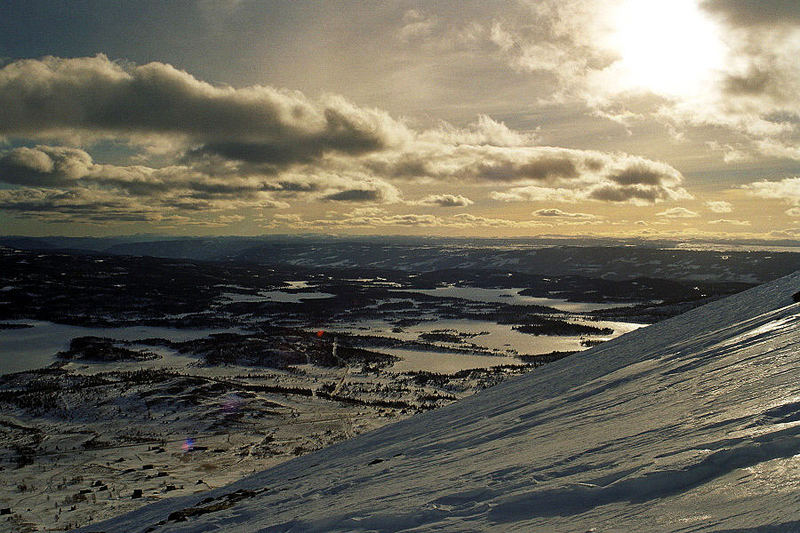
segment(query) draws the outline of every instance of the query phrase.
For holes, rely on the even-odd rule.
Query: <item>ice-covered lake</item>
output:
[[[247,294],[227,292],[221,294],[220,303],[262,302],[271,302],[300,303],[304,300],[311,299],[322,299],[334,297],[334,294],[314,291],[294,292],[276,290],[274,291],[260,291],[255,294]]]
[[[590,312],[594,310],[624,307],[630,307],[642,302],[610,303],[574,302],[559,298],[537,297],[528,296],[519,294],[524,288],[490,289],[471,287],[446,286],[433,289],[403,289],[404,292],[411,292],[439,297],[458,298],[471,301],[494,303],[503,303],[511,305],[537,305],[551,307],[565,312],[576,313]]]
[[[487,368],[494,366],[513,364],[519,364],[519,360],[506,356],[487,356],[417,350],[413,350],[398,348],[386,348],[378,351],[399,357],[401,359],[393,364],[390,371],[397,372],[424,371],[449,374],[468,369]]]
[[[371,348],[375,351],[392,354],[403,359],[391,368],[395,371],[428,371],[446,373],[469,369],[482,368],[505,364],[521,364],[514,354],[536,355],[568,351],[578,351],[588,348],[581,344],[581,340],[608,340],[647,325],[625,322],[572,319],[571,322],[613,329],[615,333],[605,336],[579,336],[531,335],[514,330],[512,325],[485,321],[461,319],[449,319],[423,322],[416,325],[403,328],[398,332],[392,324],[379,320],[364,320],[351,325],[331,326],[328,331],[381,336],[407,341],[419,340],[419,336],[426,333],[445,332],[467,334],[463,343],[436,342],[439,347],[459,349],[469,349],[469,344],[492,351],[497,355],[472,355],[460,353],[398,348]]]
[[[200,338],[216,333],[240,331],[236,329],[181,329],[143,326],[111,328],[94,328],[57,324],[51,322],[30,320],[14,320],[5,323],[30,324],[32,328],[0,330],[0,375],[45,367],[56,361],[55,353],[68,349],[71,338],[86,336],[108,337],[120,340],[134,341],[149,338],[162,338],[178,342]]]

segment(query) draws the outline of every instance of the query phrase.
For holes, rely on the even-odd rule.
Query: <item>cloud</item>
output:
[[[534,186],[523,186],[508,189],[504,191],[494,191],[490,192],[490,198],[499,201],[507,202],[530,201],[545,201],[576,202],[581,199],[586,199],[579,191],[563,188],[553,188]]]
[[[528,180],[548,182],[553,182],[559,180],[570,180],[579,177],[578,169],[574,161],[567,157],[549,156],[543,156],[521,161],[500,160],[492,163],[480,163],[466,170],[466,172],[481,180],[492,181],[517,181]]]
[[[539,221],[523,220],[521,221],[497,218],[478,216],[465,213],[461,213],[450,217],[447,221],[447,225],[457,227],[463,227],[467,228],[478,227],[491,227],[495,228],[499,227],[522,228],[542,226],[546,226]]]
[[[403,25],[397,32],[396,36],[401,41],[406,43],[413,40],[423,39],[431,34],[437,26],[438,22],[436,17],[427,16],[418,10],[414,9],[409,9],[404,14],[402,19]]]
[[[373,173],[389,179],[426,179],[438,181],[462,180],[480,184],[516,184],[520,188],[492,193],[491,198],[507,201],[530,199],[552,199],[567,198],[571,200],[586,199],[619,203],[650,204],[663,201],[692,198],[682,186],[683,176],[676,169],[664,163],[624,154],[610,154],[594,151],[538,146],[505,147],[464,145],[421,144],[414,153],[402,152],[367,158],[366,164]]]
[[[378,207],[371,206],[369,207],[362,207],[354,209],[345,215],[347,216],[352,217],[373,217],[386,215],[387,213],[386,209]]]
[[[628,202],[641,204],[654,203],[671,197],[670,192],[657,187],[647,186],[630,186],[626,187],[610,185],[602,185],[591,190],[588,195],[589,199],[611,202]],[[686,197],[682,195],[680,196],[671,196],[674,198]]]
[[[704,205],[711,211],[715,213],[729,213],[733,211],[733,206],[730,202],[724,201],[706,201]]]
[[[250,200],[255,203],[272,200],[269,192],[280,188],[280,184],[267,184],[262,178],[208,174],[184,165],[173,165],[157,168],[138,165],[122,166],[96,163],[90,154],[81,149],[56,146],[38,145],[32,148],[24,147],[9,150],[0,156],[0,182],[31,187],[48,187],[100,189],[130,196],[166,199],[178,196],[184,200]]]
[[[779,181],[769,181],[765,180],[744,185],[741,187],[752,195],[760,198],[781,200],[791,205],[800,206],[800,177],[784,178]]]
[[[605,166],[619,186],[674,184],[680,173],[666,165],[639,158],[536,146],[534,134],[517,132],[485,115],[463,129],[443,123],[437,128],[416,132],[383,111],[355,106],[338,96],[326,96],[315,101],[298,92],[263,86],[236,88],[211,85],[167,64],[155,62],[140,66],[113,62],[103,55],[83,58],[45,58],[14,61],[0,69],[0,134],[19,136],[31,139],[78,133],[99,137],[145,139],[159,136],[173,143],[180,140],[188,148],[181,163],[196,169],[236,164],[239,172],[278,173],[289,168],[347,166],[352,171],[356,165],[388,177],[466,178],[481,181],[508,181],[533,180],[547,182],[579,179]]]
[[[682,207],[674,207],[658,213],[657,212],[656,216],[668,218],[695,218],[700,216],[698,213]]]
[[[751,222],[749,221],[733,219],[719,219],[715,220],[712,220],[707,223],[714,225],[718,224],[722,224],[740,226],[750,226]]]
[[[390,215],[380,211],[368,212],[360,209],[342,215],[336,218],[314,219],[306,219],[293,215],[275,215],[272,222],[268,223],[267,227],[278,227],[285,226],[295,229],[311,230],[359,228],[404,227],[431,227],[465,229],[478,228],[521,228],[544,227],[550,226],[537,221],[520,221],[507,219],[486,217],[465,213],[461,213],[445,217],[427,214],[418,214],[414,213]]]
[[[800,50],[800,4],[791,0],[704,0],[700,6],[721,21],[722,36],[728,48],[727,61],[719,67],[717,79],[708,84],[704,93],[663,108],[659,111],[663,117],[679,125],[710,125],[734,132],[747,138],[753,148],[765,155],[799,159],[800,155],[795,149],[800,131],[800,103],[796,96],[800,90],[800,64],[795,60]],[[750,157],[739,150],[726,149],[726,160],[736,160]]]
[[[147,213],[141,220],[160,220],[153,214],[156,209],[178,215],[199,217],[209,213],[246,207],[264,208],[286,208],[290,206],[280,198],[318,199],[328,201],[377,203],[395,203],[401,200],[399,189],[384,181],[359,175],[344,175],[323,172],[303,176],[284,174],[279,177],[255,174],[241,175],[236,167],[226,168],[195,168],[185,165],[174,165],[158,168],[153,168],[140,165],[122,166],[96,163],[87,152],[74,148],[39,145],[32,148],[23,147],[10,150],[0,156],[0,182],[32,188],[58,188],[76,195],[93,191],[122,202],[148,203],[152,208],[138,211]],[[15,205],[7,204],[5,208],[18,213],[42,212],[46,207],[55,212],[67,212],[68,208],[65,202],[55,200],[67,197],[61,195],[49,195],[37,208],[24,208],[24,202]],[[93,204],[87,203],[82,209],[89,210]],[[104,218],[109,213],[104,208]]]
[[[465,196],[448,194],[438,194],[436,195],[429,195],[413,203],[417,205],[435,206],[444,207],[466,207],[473,204],[474,202]]]
[[[535,133],[523,133],[510,129],[505,123],[497,121],[482,113],[476,121],[463,128],[458,128],[446,123],[442,123],[436,128],[422,132],[419,136],[419,141],[439,144],[464,145],[485,145],[510,147],[534,145],[537,141]]]
[[[618,154],[611,155],[594,152],[569,151],[562,157],[570,157],[578,172],[573,176],[546,176],[539,180],[550,187],[544,187],[540,184],[515,187],[505,191],[496,191],[491,194],[492,198],[503,201],[522,201],[551,200],[573,202],[581,200],[591,200],[616,203],[629,203],[637,205],[653,204],[669,200],[690,199],[691,195],[681,186],[683,179],[678,171],[666,164]]]
[[[784,157],[800,158],[795,148],[800,137],[800,99],[800,65],[796,59],[800,49],[800,4],[793,0],[705,0],[679,3],[607,2],[600,0],[520,0],[528,12],[517,12],[514,17],[497,17],[486,38],[494,45],[500,58],[519,73],[528,73],[532,80],[547,80],[550,95],[541,98],[551,104],[586,105],[597,115],[627,126],[660,124],[680,139],[698,127],[723,149],[726,163],[751,159],[752,154],[725,144],[738,137],[737,144],[754,148],[767,155],[767,148],[783,147]],[[679,39],[674,36],[679,24],[683,33]],[[788,115],[796,120],[784,120]]]
[[[252,177],[237,178],[209,175],[181,165],[153,168],[139,165],[121,166],[96,163],[88,153],[76,148],[40,145],[31,148],[25,147],[15,148],[0,155],[0,182],[23,187],[3,191],[1,208],[22,216],[35,216],[42,219],[95,222],[99,220],[127,222],[134,221],[163,222],[167,220],[182,220],[180,216],[203,217],[213,213],[222,221],[229,220],[223,211],[245,207],[270,208],[287,208],[288,204],[273,197],[272,187],[265,186],[263,181]]]
[[[795,25],[800,24],[800,5],[794,0],[702,0],[701,6],[710,12],[721,16],[735,25],[748,27],[765,25],[771,27],[785,25]]]
[[[534,212],[534,215],[541,217],[571,218],[582,219],[591,219],[598,218],[594,215],[585,213],[575,212],[566,212],[559,209],[553,208],[547,209],[540,209]]]
[[[0,181],[10,184],[37,186],[53,186],[66,185],[87,175],[93,163],[90,155],[82,150],[72,148],[39,146],[35,148],[22,147],[13,150],[0,156]]]
[[[462,182],[472,187],[496,187],[487,196],[498,201],[593,201],[642,205],[690,198],[679,171],[665,163],[627,154],[541,146],[533,133],[518,132],[484,114],[463,128],[444,123],[419,131],[377,109],[359,107],[336,95],[312,99],[298,92],[260,86],[237,88],[209,84],[167,64],[155,62],[142,65],[113,62],[103,55],[69,59],[50,57],[12,61],[0,69],[0,135],[25,140],[25,145],[0,152],[0,181],[15,187],[57,190],[84,197],[93,191],[133,207],[129,210],[157,220],[153,210],[176,221],[183,217],[200,223],[210,216],[226,216],[225,210],[289,207],[287,201],[376,204],[399,204],[403,199],[402,185],[420,189],[430,184]],[[129,165],[96,162],[90,152],[100,138],[144,148],[129,159]],[[407,204],[446,207],[469,207],[474,200],[458,194],[432,194]],[[52,194],[45,203],[54,213],[68,211]],[[30,142],[61,138],[61,145]],[[33,212],[8,207],[16,213]]]
[[[396,187],[382,180],[364,177],[360,178],[354,178],[347,176],[336,176],[328,182],[328,187],[338,187],[340,190],[318,197],[324,201],[367,203],[398,203],[401,199],[401,193]]]
[[[298,92],[259,86],[238,89],[211,85],[167,64],[155,62],[139,66],[118,64],[100,54],[94,57],[64,59],[52,57],[14,61],[0,69],[0,134],[39,138],[75,131],[96,136],[125,136],[148,135],[180,136],[196,146],[189,154],[194,157],[217,155],[229,159],[281,166],[318,159],[329,153],[360,154],[402,143],[408,133],[407,128],[383,112],[354,106],[342,98],[332,96],[313,101]]]
[[[800,148],[795,140],[789,140],[785,141],[781,140],[763,139],[756,142],[755,145],[765,156],[790,159],[800,161]]]
[[[721,143],[711,140],[713,141],[706,141],[706,146],[710,149],[717,152],[722,152],[723,156],[723,161],[726,163],[738,163],[753,160],[753,155],[747,151],[743,150],[732,145],[731,144]]]
[[[786,228],[782,230],[774,230],[769,233],[770,236],[776,238],[784,238],[795,239],[800,238],[800,227],[796,227],[794,228]]]
[[[74,222],[99,223],[112,221],[117,222],[150,222],[162,220],[163,216],[159,210],[130,199],[94,191],[27,188],[23,189],[0,190],[0,208],[22,216],[35,218],[48,222]]]
[[[443,225],[442,219],[434,215],[418,214],[411,213],[394,215],[376,214],[363,214],[349,213],[337,218],[315,219],[307,220],[298,216],[286,217],[273,217],[273,222],[268,224],[267,227],[275,227],[286,226],[296,229],[310,230],[360,228],[373,228],[390,226],[403,227],[435,227]]]
[[[70,190],[31,188],[0,190],[0,208],[19,217],[29,218],[48,223],[73,223],[96,225],[102,225],[126,223],[147,223],[163,227],[185,226],[190,225],[212,227],[219,227],[243,221],[246,217],[235,213],[225,212],[221,209],[213,206],[184,209],[169,205],[169,201],[163,202],[144,202],[139,199],[127,197],[107,191],[80,189]]]

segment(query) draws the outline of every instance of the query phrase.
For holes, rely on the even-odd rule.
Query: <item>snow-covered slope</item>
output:
[[[86,527],[83,531],[227,531],[589,531],[800,531],[800,304],[793,304],[791,295],[800,290],[800,272],[630,334],[549,365],[440,410],[429,412],[278,466],[212,492],[161,502],[106,522]]]

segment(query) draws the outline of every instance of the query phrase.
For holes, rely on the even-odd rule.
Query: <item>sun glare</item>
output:
[[[620,58],[612,67],[616,81],[622,90],[646,90],[666,96],[684,96],[697,94],[704,89],[723,65],[725,50],[716,24],[701,11],[695,0],[624,0],[613,20],[609,44]]]

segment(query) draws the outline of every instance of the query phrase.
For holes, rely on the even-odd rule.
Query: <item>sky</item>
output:
[[[505,237],[555,236],[745,240],[800,239],[800,7],[796,0],[557,0],[388,2],[211,0],[138,2],[5,0],[0,6],[0,235],[113,235],[143,233],[186,235],[256,235],[273,233],[388,234]]]

